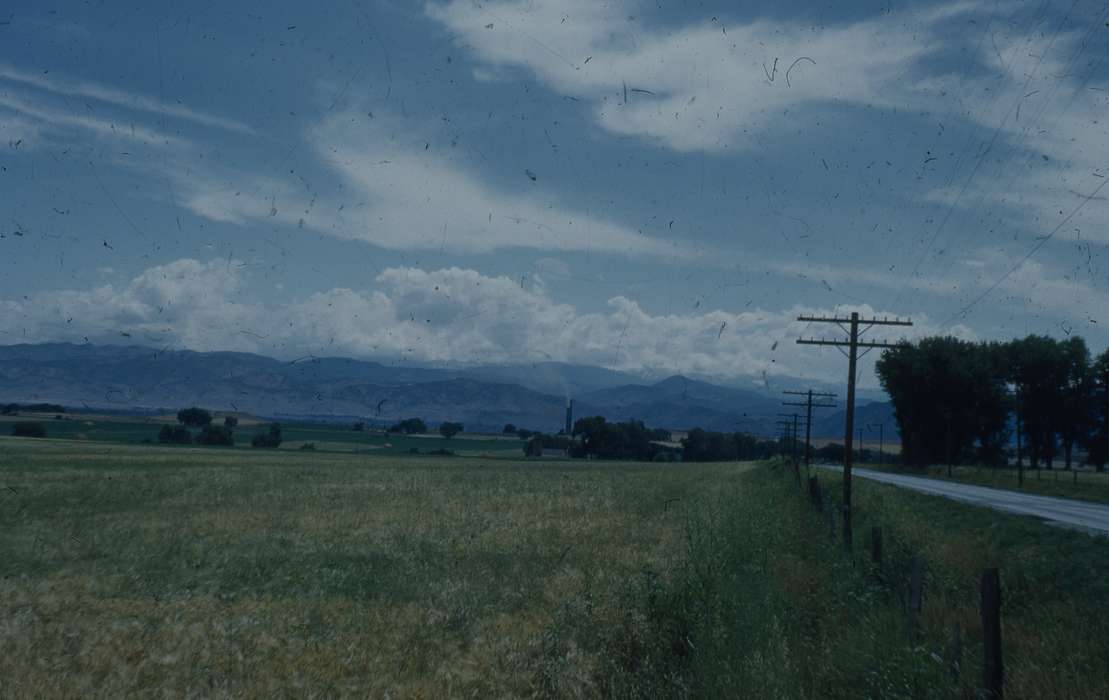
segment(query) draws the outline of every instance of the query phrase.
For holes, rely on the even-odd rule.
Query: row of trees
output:
[[[1007,342],[969,342],[950,337],[934,337],[886,351],[876,365],[881,384],[891,398],[902,441],[902,458],[906,464],[919,465],[973,461],[986,464],[1007,464],[1010,440],[1015,437],[1018,462],[1027,456],[1032,466],[1052,468],[1061,453],[1066,469],[1071,467],[1076,446],[1087,450],[1086,461],[1101,470],[1109,459],[1109,349],[1093,359],[1083,339],[1075,336],[1062,340],[1034,335]]]
[[[687,437],[682,440],[682,460],[688,462],[727,461],[742,460],[740,461],[768,459],[782,449],[778,441],[760,439],[759,437],[743,432],[725,433],[710,431],[696,428],[688,432]]]
[[[177,415],[178,425],[163,425],[159,432],[157,441],[164,444],[195,444],[209,446],[235,446],[234,430],[238,425],[238,418],[234,416],[226,416],[222,425],[214,424],[212,414],[206,410],[195,406],[178,411]],[[265,431],[255,434],[251,441],[252,446],[258,448],[276,448],[282,443],[282,429],[280,423],[272,423]]]

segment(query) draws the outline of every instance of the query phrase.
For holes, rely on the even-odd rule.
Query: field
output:
[[[1005,596],[1003,613],[1009,697],[1090,698],[1109,696],[1104,659],[1109,656],[1109,547],[1105,540],[971,507],[857,481],[858,534],[879,523],[886,533],[886,561],[872,568],[861,534],[853,558],[828,537],[826,522],[801,496],[790,472],[772,465],[712,464],[667,465],[161,447],[0,438],[0,696],[473,697],[973,697],[980,673],[981,637],[977,614],[977,581],[984,566],[1000,565]],[[924,605],[917,634],[909,634],[904,602],[909,560],[914,552],[925,560]],[[953,674],[950,643],[955,625],[960,628],[959,674]],[[822,475],[829,493],[836,494],[835,478]]]
[[[348,424],[283,423],[283,450],[296,450],[310,442],[316,450],[351,453],[370,450],[392,455],[411,454],[413,449],[423,451],[445,449],[465,456],[522,456],[524,442],[513,436],[500,436],[461,434],[447,441],[438,434],[416,435],[389,434],[378,431],[353,431]],[[0,416],[0,436],[10,435],[12,424],[22,421],[37,421],[45,427],[48,438],[66,440],[137,445],[157,442],[158,431],[164,425],[177,423],[173,417],[149,417],[66,414],[57,419],[51,414],[28,414],[19,416]],[[234,431],[236,448],[250,449],[251,437],[267,426],[254,419],[247,419]],[[222,415],[214,423],[222,424]]]

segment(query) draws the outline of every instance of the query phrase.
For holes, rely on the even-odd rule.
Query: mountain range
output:
[[[574,399],[574,416],[603,415],[609,420],[641,419],[649,426],[682,430],[694,427],[724,431],[741,430],[774,436],[782,397],[769,392],[715,384],[679,375],[651,382],[629,374],[596,367],[556,363],[455,368],[432,368],[349,359],[310,356],[287,362],[249,353],[161,350],[138,346],[46,344],[0,346],[0,402],[50,402],[77,408],[156,414],[190,405],[284,419],[344,420],[361,419],[380,426],[406,417],[420,417],[432,424],[447,420],[461,421],[469,430],[499,430],[505,423],[553,433],[564,426],[566,401]],[[885,420],[887,433],[892,433],[888,404],[860,404],[860,419],[873,424]],[[814,436],[842,435],[843,413],[820,416],[814,422]]]

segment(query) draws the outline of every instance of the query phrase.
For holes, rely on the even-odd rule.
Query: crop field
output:
[[[0,696],[441,697],[974,697],[981,674],[981,633],[977,605],[978,576],[987,565],[1001,568],[1008,697],[1097,698],[1109,693],[1109,542],[1022,518],[857,481],[857,545],[851,557],[829,536],[825,519],[809,507],[790,472],[771,464],[646,464],[118,445],[0,437]],[[924,560],[924,605],[914,634],[905,607],[910,557],[916,553]],[[886,558],[878,567],[869,562],[864,534],[872,524],[885,528]],[[835,475],[820,475],[830,496],[838,493]]]
[[[120,696],[124,694],[295,696],[329,695],[419,697],[555,694],[560,695],[633,694],[666,675],[636,665],[639,647],[656,639],[643,590],[669,580],[682,553],[684,514],[746,468],[734,464],[693,466],[678,470],[653,465],[542,463],[271,451],[129,446],[2,438],[0,442],[0,672],[2,695]]]
[[[444,449],[466,456],[523,456],[524,441],[512,436],[461,434],[447,441],[438,434],[422,435],[389,434],[378,431],[355,431],[345,424],[294,423],[282,423],[284,440],[280,449],[294,451],[309,443],[317,450],[333,452],[349,452],[371,451],[395,455]],[[54,414],[31,414],[18,416],[0,416],[0,436],[10,435],[12,424],[23,421],[34,421],[43,425],[49,438],[53,439],[138,445],[156,442],[159,429],[164,425],[177,423],[172,417],[137,417],[67,414],[55,419]],[[234,430],[236,447],[249,449],[252,436],[265,428],[257,420],[247,420]],[[223,422],[220,416],[215,423]]]

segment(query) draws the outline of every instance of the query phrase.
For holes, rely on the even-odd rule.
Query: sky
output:
[[[896,340],[943,333],[971,339],[1082,335],[1096,353],[1109,346],[1109,6],[1100,0],[905,2],[603,2],[599,0],[370,0],[308,5],[297,2],[9,2],[0,11],[0,344],[55,341],[255,352],[281,358],[344,356],[433,366],[551,361],[596,365],[655,377],[681,373],[738,382],[793,376],[834,382],[847,371],[836,349],[796,345],[798,336],[841,337],[836,325],[797,322],[801,314],[909,317],[913,328],[872,328],[867,338]],[[872,373],[873,352],[860,373],[864,387],[878,384]]]

